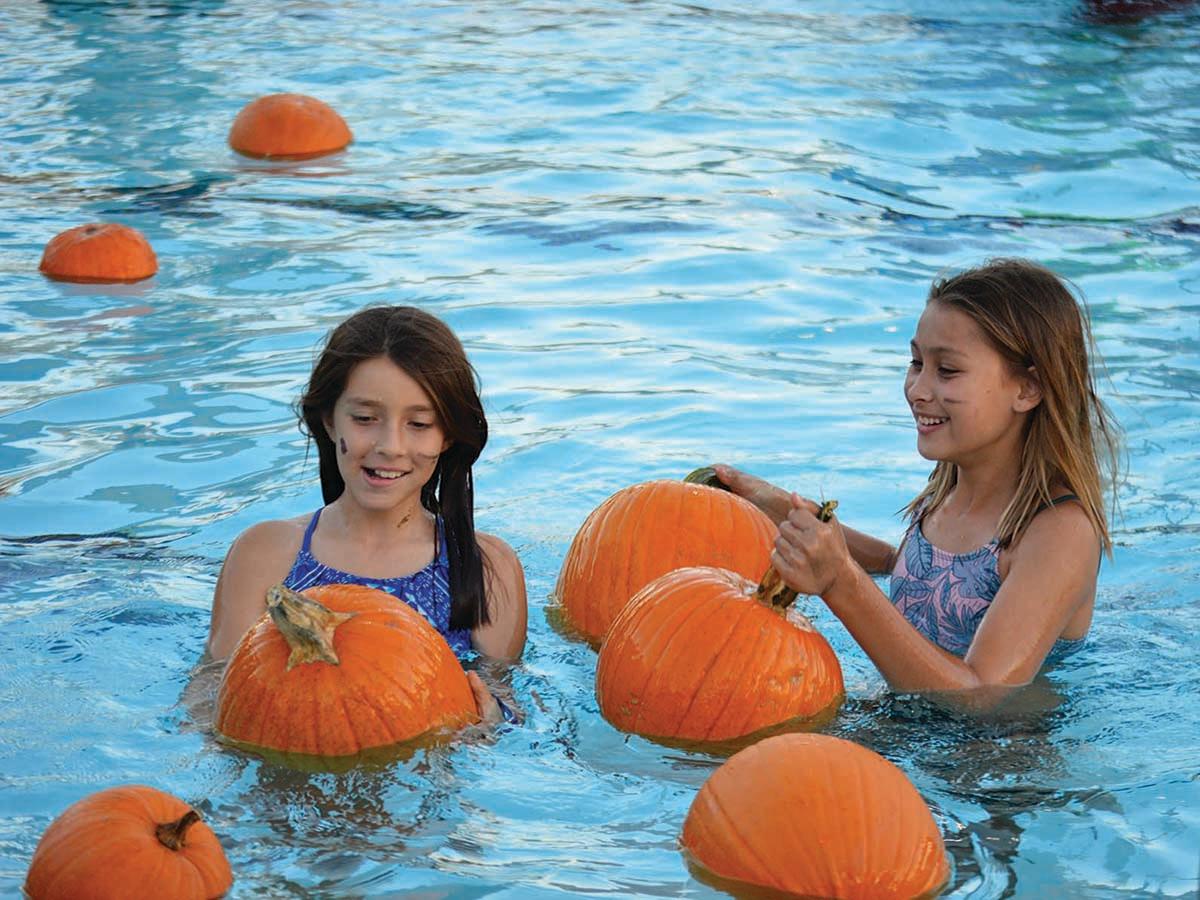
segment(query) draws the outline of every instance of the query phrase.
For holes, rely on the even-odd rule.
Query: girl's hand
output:
[[[839,522],[835,518],[821,523],[814,514],[813,503],[792,493],[789,497],[789,511],[785,520],[781,522],[771,561],[785,583],[798,593],[824,596],[852,569],[854,564]]]
[[[731,492],[749,501],[761,510],[778,526],[785,518],[790,508],[789,493],[760,478],[723,464],[715,464],[713,468],[721,482],[727,486]]]
[[[472,690],[481,722],[485,724],[496,724],[503,720],[503,716],[498,702],[478,674],[473,671],[467,671],[466,676]]]

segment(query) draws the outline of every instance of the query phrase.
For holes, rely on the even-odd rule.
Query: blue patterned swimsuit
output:
[[[953,554],[931,545],[921,531],[921,516],[919,515],[903,538],[892,573],[890,587],[890,601],[919,632],[945,650],[959,656],[965,655],[985,614],[1000,587],[998,565],[1000,549],[998,540],[993,540],[982,547],[964,554]],[[1056,661],[1082,647],[1085,639],[1070,640],[1059,638],[1046,657],[1046,664]],[[1055,499],[1051,505],[1078,498],[1069,494]]]
[[[326,565],[316,560],[311,551],[311,540],[322,510],[317,510],[313,515],[304,534],[302,546],[290,571],[283,584],[296,591],[323,584],[357,584],[379,589],[392,594],[417,611],[440,632],[456,655],[461,656],[472,651],[470,630],[452,630],[449,625],[450,614],[449,567],[442,519],[437,520],[435,559],[429,565],[410,575],[393,578],[369,578],[348,573]]]

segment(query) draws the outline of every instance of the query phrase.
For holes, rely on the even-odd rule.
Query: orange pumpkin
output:
[[[587,517],[574,538],[562,565],[555,593],[565,625],[597,646],[620,609],[642,588],[655,578],[681,567],[702,565],[719,566],[756,579],[768,567],[776,529],[770,519],[750,502],[727,491],[700,484],[669,480],[657,480],[628,487],[609,497]]]
[[[302,159],[320,156],[341,150],[352,141],[351,130],[338,113],[321,100],[302,94],[285,93],[263,96],[246,105],[235,118],[229,134],[229,144],[237,152],[250,157],[284,159]]]
[[[836,712],[844,695],[843,675],[836,654],[822,635],[793,607],[775,605],[756,596],[758,585],[735,572],[711,567],[688,567],[669,572],[644,587],[616,617],[600,649],[596,673],[596,692],[602,714],[617,728],[655,738],[684,741],[727,741],[748,737],[769,728],[824,722]]]
[[[713,773],[695,797],[684,823],[681,844],[694,861],[716,877],[800,895],[848,900],[882,900],[931,896],[949,880],[949,866],[940,832],[919,792],[897,767],[869,749],[843,739],[817,734],[785,734],[765,739],[735,754]]]
[[[479,719],[472,692],[463,669],[443,637],[416,611],[388,593],[358,585],[324,585],[298,594],[278,584],[267,592],[268,611],[242,639],[227,664],[218,692],[215,730],[220,739],[246,749],[333,759],[404,742],[434,730],[454,729]]]
[[[146,239],[137,229],[114,223],[89,223],[60,232],[45,246],[39,268],[47,277],[57,280],[84,283],[111,283],[134,282],[151,277],[157,272],[157,257]]]
[[[232,884],[232,872],[216,836],[189,805],[174,796],[147,786],[129,785],[102,790],[71,805],[44,831],[33,856],[23,889],[31,900],[115,900],[152,896],[161,900],[206,900],[222,896]]]

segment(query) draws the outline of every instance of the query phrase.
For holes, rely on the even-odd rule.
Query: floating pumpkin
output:
[[[618,729],[660,739],[705,742],[734,741],[772,728],[824,722],[836,712],[844,695],[843,673],[835,653],[824,637],[793,607],[778,607],[757,598],[758,584],[736,573],[713,567],[687,567],[670,572],[645,586],[616,617],[600,649],[596,673],[596,692],[602,715]]]
[[[278,585],[267,591],[267,612],[242,639],[228,662],[218,692],[215,730],[220,739],[246,749],[332,760],[398,744],[435,730],[457,728],[478,719],[476,704],[464,671],[443,637],[416,611],[388,593],[359,585],[328,585],[311,588],[301,594]]]
[[[768,517],[747,500],[723,490],[696,483],[660,479],[624,488],[608,498],[587,517],[572,541],[564,560],[555,592],[564,624],[596,646],[620,610],[650,581],[679,567],[706,565],[722,567],[756,579],[768,567],[776,529]]]
[[[180,799],[156,789],[138,784],[105,789],[82,799],[66,809],[44,832],[35,850],[23,889],[31,900],[118,900],[152,896],[158,900],[206,900],[222,896],[233,883],[230,867],[216,836],[195,810]]]
[[[134,282],[151,277],[157,272],[157,258],[149,243],[140,231],[128,226],[112,223],[90,223],[66,230],[55,236],[44,249],[39,268],[42,273],[55,280],[86,283],[111,283]]]
[[[922,797],[904,774],[885,758],[851,741],[820,734],[786,734],[765,739],[733,755],[711,775],[695,797],[684,822],[681,844],[693,860],[716,877],[800,895],[848,900],[896,900],[930,896],[945,884],[950,873],[942,837]]]
[[[283,93],[263,96],[246,105],[235,118],[229,134],[229,144],[237,152],[250,157],[282,159],[302,159],[320,156],[341,150],[352,141],[351,130],[337,112],[321,100],[303,94]]]

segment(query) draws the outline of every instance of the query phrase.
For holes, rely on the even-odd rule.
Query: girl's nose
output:
[[[922,400],[926,400],[930,399],[929,387],[929,380],[925,378],[923,371],[917,371],[908,373],[905,382],[905,396],[910,403]]]
[[[375,446],[376,451],[383,454],[393,456],[402,455],[406,449],[405,435],[402,424],[389,424],[380,429],[377,442]]]

